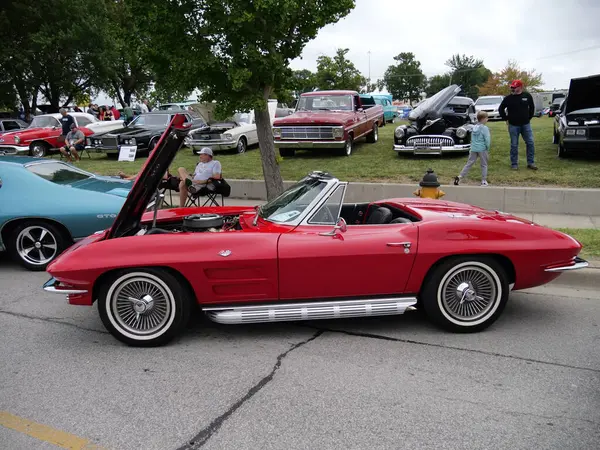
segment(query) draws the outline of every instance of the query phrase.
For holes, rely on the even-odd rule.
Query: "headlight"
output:
[[[585,136],[586,134],[586,130],[584,129],[578,129],[576,132],[577,135],[581,135]]]
[[[462,138],[466,137],[467,133],[467,132],[466,128],[462,127],[459,127],[456,131],[457,136],[462,139]]]
[[[281,128],[273,128],[273,136],[276,137],[281,137]]]
[[[404,136],[405,132],[403,128],[400,127],[396,129],[394,134],[396,138],[402,138]]]
[[[342,127],[333,127],[332,130],[333,138],[336,139],[341,139],[344,135],[344,128]]]
[[[566,131],[566,135],[575,135],[575,129],[567,129]]]
[[[94,141],[95,145],[101,145],[101,140],[99,139],[95,139]]]
[[[224,138],[227,140],[231,140],[233,138],[232,134],[226,133],[228,134],[224,134]]]
[[[15,136],[14,138],[14,142],[17,144],[20,144],[21,140],[19,136]]]

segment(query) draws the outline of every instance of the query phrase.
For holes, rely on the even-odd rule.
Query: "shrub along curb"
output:
[[[516,213],[560,214],[594,216],[600,216],[600,189],[510,187],[448,186],[439,187],[447,194],[441,200],[446,200],[467,203],[493,210],[508,211]],[[418,184],[388,184],[349,182],[346,193],[345,200],[351,202],[358,202],[371,201],[388,198],[407,197],[413,197],[414,190],[418,188]],[[253,200],[266,200],[266,190],[264,181],[258,180],[228,180],[232,188],[231,197],[235,198]],[[287,180],[284,184],[286,188],[295,183]]]

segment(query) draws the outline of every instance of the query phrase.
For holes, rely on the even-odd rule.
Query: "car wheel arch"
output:
[[[46,151],[48,151],[52,149],[53,147],[51,144],[46,141],[42,139],[37,139],[31,142],[30,141],[29,147],[30,151],[36,144],[40,144],[46,147]]]
[[[197,307],[198,303],[198,299],[195,292],[188,279],[179,271],[169,266],[155,265],[157,266],[136,266],[112,269],[106,271],[99,275],[93,283],[92,292],[92,303],[96,302],[98,296],[98,292],[102,283],[114,277],[120,272],[124,270],[133,270],[137,269],[141,270],[148,269],[160,269],[165,271],[175,277],[188,292],[189,298],[190,298],[196,301],[192,302],[192,307]]]
[[[426,285],[428,280],[435,272],[438,267],[451,259],[467,257],[482,258],[490,258],[498,262],[505,271],[510,285],[516,283],[516,272],[514,264],[509,258],[503,255],[495,253],[465,253],[463,254],[455,254],[442,257],[436,261],[428,270],[423,280],[421,288]]]
[[[12,219],[4,224],[0,229],[0,236],[5,245],[8,237],[16,227],[25,222],[32,221],[36,221],[50,224],[58,228],[68,240],[72,243],[74,242],[73,237],[67,227],[61,222],[57,220],[48,218],[40,217],[21,217]]]

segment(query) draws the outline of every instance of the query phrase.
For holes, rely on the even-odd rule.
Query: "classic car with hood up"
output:
[[[572,79],[570,83],[568,94],[555,117],[554,128],[554,144],[557,144],[557,153],[559,157],[564,157],[573,152],[579,151],[600,153],[600,74],[592,76]]]
[[[35,116],[29,126],[24,129],[5,133],[0,136],[0,153],[10,155],[27,155],[37,157],[43,157],[50,153],[55,152],[65,143],[61,138],[62,134],[61,115],[60,113]],[[102,133],[122,127],[122,121],[100,121],[91,114],[75,112],[67,113],[72,116],[76,124],[85,136],[90,136],[96,133]]]
[[[276,119],[273,123],[274,146],[279,149],[280,156],[287,157],[294,156],[297,149],[313,150],[324,149],[337,149],[340,155],[350,156],[353,150],[354,144],[359,138],[366,137],[367,142],[374,143],[378,141],[378,127],[384,125],[384,111],[382,106],[377,104],[372,96],[361,96],[355,91],[316,91],[301,94],[294,113],[286,117]]]
[[[207,126],[205,121],[200,115],[193,111],[153,111],[137,116],[133,121],[126,125],[122,121],[120,127],[107,133],[96,134],[87,138],[86,143],[86,148],[90,151],[102,152],[109,154],[118,154],[122,145],[135,147],[137,154],[147,154],[153,150],[160,137],[167,128],[175,114],[180,113],[185,120],[185,125],[191,129],[202,128]]]
[[[13,259],[29,270],[43,271],[48,264],[72,243],[112,224],[124,203],[133,182],[115,177],[99,176],[59,160],[47,158],[35,158],[24,156],[0,156],[0,251],[7,250]]]
[[[404,124],[397,127],[394,134],[393,150],[400,154],[404,153],[436,155],[454,152],[468,152],[470,148],[470,130],[472,125],[476,123],[476,116],[474,103],[472,99],[465,97],[457,97],[461,90],[459,85],[451,85],[432,96],[424,100],[414,109],[409,113],[408,118],[411,124]]]
[[[295,321],[402,314],[415,308],[422,309],[435,324],[453,332],[468,333],[486,329],[500,317],[512,291],[547,284],[565,271],[587,267],[587,262],[577,257],[583,246],[572,237],[512,215],[454,202],[416,198],[399,198],[357,203],[344,201],[347,185],[329,173],[313,172],[264,205],[257,207],[212,207],[160,209],[160,197],[153,211],[144,212],[188,133],[181,116],[176,116],[147,160],[113,225],[72,246],[46,268],[52,278],[43,287],[48,292],[66,295],[70,304],[91,306],[95,301],[104,326],[118,339],[130,345],[145,346],[165,344],[183,330],[197,307],[213,321],[226,324],[245,324],[255,322]]]
[[[191,147],[194,154],[198,154],[202,148],[207,147],[214,151],[221,150],[235,150],[239,153],[245,153],[248,147],[259,144],[254,111],[242,112],[237,112],[231,117],[225,120],[219,120],[213,119],[214,115],[215,104],[209,104],[205,103],[194,105],[194,109],[200,113],[205,119],[208,125],[207,127],[191,131],[186,142],[186,146]],[[268,105],[271,121],[275,118],[277,107],[277,100],[269,100]]]

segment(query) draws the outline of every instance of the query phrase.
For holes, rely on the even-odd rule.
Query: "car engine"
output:
[[[204,213],[202,214],[195,214],[187,216],[183,219],[182,231],[187,232],[217,232],[224,231],[223,228],[225,224],[225,221],[224,217],[218,214]]]

